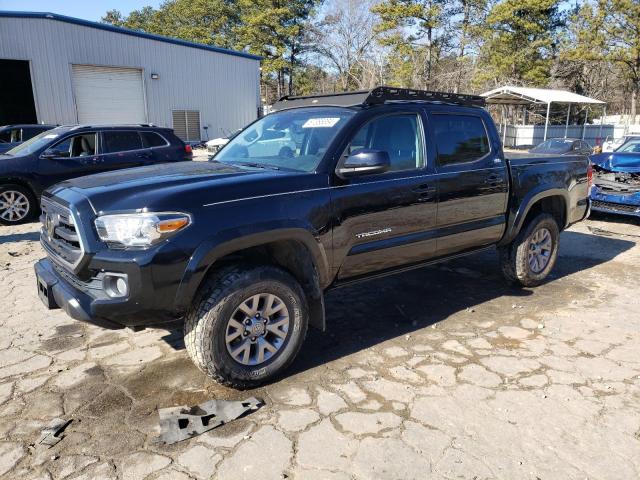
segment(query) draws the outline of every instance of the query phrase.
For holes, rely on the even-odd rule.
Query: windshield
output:
[[[567,152],[571,150],[574,140],[556,139],[550,139],[529,150],[534,153],[539,153],[558,154]]]
[[[620,147],[617,151],[618,152],[635,153],[640,153],[640,139],[636,140],[629,141]]]
[[[250,165],[254,167],[277,168],[309,172],[316,169],[336,134],[356,112],[343,108],[327,108],[314,107],[273,113],[259,120],[234,137],[214,158],[215,161]]]
[[[59,137],[62,132],[57,132],[55,130],[45,131],[8,151],[5,154],[13,156],[24,156],[29,155],[49,145],[55,138]]]

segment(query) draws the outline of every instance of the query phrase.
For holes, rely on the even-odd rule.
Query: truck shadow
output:
[[[401,336],[414,333],[446,320],[452,315],[467,310],[471,311],[486,302],[502,297],[508,298],[505,309],[527,297],[538,297],[549,308],[554,308],[542,286],[537,289],[519,289],[507,285],[500,272],[496,251],[485,252],[412,271],[330,291],[326,298],[327,331],[323,333],[314,329],[310,329],[303,348],[291,367],[282,374],[285,378]],[[633,241],[569,231],[562,234],[560,257],[545,286],[558,279],[581,272],[611,260],[636,245]],[[163,339],[176,350],[185,348],[181,329],[171,330]],[[470,322],[474,321],[474,316],[469,316]]]
[[[506,284],[499,270],[497,252],[489,251],[417,270],[328,292],[326,305],[327,331],[323,333],[311,328],[304,346],[295,362],[285,375],[290,376],[371,347],[397,337],[414,333],[445,320],[458,312],[469,311],[469,322],[474,322],[473,310],[484,303],[500,297],[510,297],[505,302],[505,313],[511,312],[512,305],[523,301],[523,297],[536,297],[550,308],[554,307],[542,285],[537,289],[518,289]],[[570,231],[562,234],[560,256],[546,286],[558,279],[584,271],[613,259],[636,244],[631,241]],[[555,298],[554,302],[570,303],[571,299]],[[475,330],[470,323],[469,331]]]

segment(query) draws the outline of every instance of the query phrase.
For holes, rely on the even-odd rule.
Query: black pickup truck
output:
[[[270,380],[293,361],[305,338],[308,325],[325,328],[323,293],[328,289],[495,247],[506,279],[524,286],[540,285],[557,261],[560,231],[588,216],[591,174],[587,157],[545,156],[505,159],[499,136],[481,97],[380,87],[369,92],[307,97],[285,97],[275,105],[276,112],[254,122],[227,144],[211,161],[159,165],[101,174],[66,181],[44,192],[41,241],[49,256],[35,264],[39,295],[49,308],[62,308],[73,318],[110,328],[157,326],[183,320],[186,347],[195,364],[217,381],[243,389]]]

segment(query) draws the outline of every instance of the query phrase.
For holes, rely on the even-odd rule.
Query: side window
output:
[[[432,114],[433,129],[436,142],[438,165],[442,166],[470,162],[481,159],[490,152],[489,141],[484,123],[480,117],[469,115],[462,115]]]
[[[22,137],[21,133],[21,129],[12,129],[10,133],[10,137],[9,142],[13,143],[22,142],[21,137]]]
[[[141,149],[142,145],[141,139],[137,131],[105,131],[102,133],[103,137],[103,153],[112,153],[123,152]]]
[[[152,132],[139,132],[142,139],[142,144],[144,148],[162,147],[168,145],[167,141],[162,137],[156,133]]]
[[[26,141],[45,130],[40,130],[33,128],[23,128],[22,133],[22,141]]]
[[[55,151],[57,156],[62,157],[74,157],[93,156],[96,152],[96,133],[88,133],[69,137],[54,145],[49,150]]]
[[[373,120],[364,125],[354,136],[350,144],[347,148],[346,154],[351,154],[361,149],[369,149],[386,151],[389,155],[391,164],[390,171],[398,171],[415,169],[424,166],[423,155],[422,136],[420,132],[421,124],[417,115],[408,114],[384,116]]]

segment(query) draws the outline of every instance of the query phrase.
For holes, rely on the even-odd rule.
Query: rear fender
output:
[[[543,184],[538,186],[527,194],[523,199],[515,213],[510,212],[507,229],[504,236],[498,244],[498,246],[502,246],[511,242],[518,234],[523,226],[525,220],[531,209],[536,203],[545,198],[559,196],[564,199],[565,213],[564,211],[565,225],[558,225],[562,231],[566,226],[566,222],[569,217],[569,196],[567,190],[565,189]]]

